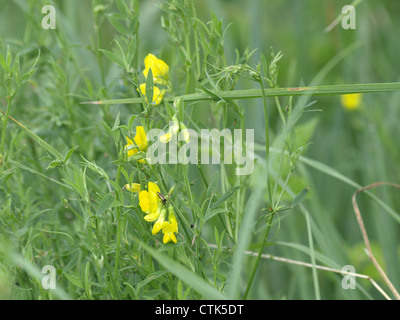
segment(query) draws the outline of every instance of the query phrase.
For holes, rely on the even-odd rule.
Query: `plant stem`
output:
[[[259,264],[265,247],[272,223],[274,215],[272,212],[267,223],[267,228],[265,233],[263,239],[257,258],[251,274],[242,300],[246,300],[256,273]]]
[[[196,20],[197,18],[196,14],[195,1],[191,1],[192,12],[193,24],[194,41],[195,45],[196,57],[196,68],[197,66],[196,72],[197,70],[196,80],[200,78],[201,69],[200,60],[200,53],[198,41],[197,22]]]
[[[266,162],[266,169],[267,189],[269,200],[270,206],[273,206],[273,201],[272,196],[270,179],[269,174],[269,168],[270,164],[269,159],[269,129],[268,114],[268,110],[267,106],[264,86],[262,80],[259,80],[260,83],[263,101],[264,110],[265,126],[265,136],[266,144],[265,148]],[[251,273],[243,299],[246,299],[250,290],[253,281],[265,246],[270,230],[272,222],[274,215],[274,211],[272,211],[267,223],[267,227],[257,258],[256,262]]]
[[[7,125],[8,121],[9,113],[10,113],[12,97],[8,97],[7,101],[8,99],[7,109],[3,124],[1,141],[0,150],[0,155],[2,155],[4,151],[4,147],[6,130]]]
[[[122,231],[121,232],[122,227],[126,227],[124,226],[121,220],[121,209],[119,205],[117,208],[117,236],[116,253],[115,257],[114,274],[114,282],[118,284],[119,284],[118,278],[119,272],[118,273],[119,261],[121,243]],[[119,184],[121,169],[121,165],[118,165],[117,173],[116,178],[116,183]],[[116,193],[116,200],[118,201],[122,200],[119,197],[118,193]]]
[[[260,82],[262,97],[264,110],[265,128],[265,139],[266,147],[265,145],[266,165],[266,172],[267,186],[267,190],[270,204],[272,207],[273,203],[271,188],[271,184],[269,174],[270,164],[269,149],[270,145],[269,140],[269,127],[268,114],[268,110],[265,93],[265,90],[262,79]]]

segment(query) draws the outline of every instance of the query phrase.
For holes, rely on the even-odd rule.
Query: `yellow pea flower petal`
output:
[[[138,152],[138,149],[136,147],[134,142],[128,137],[126,137],[127,143],[124,148],[127,149],[128,149],[127,156],[130,157],[134,155]],[[127,148],[131,147],[130,148],[130,149]]]
[[[148,185],[148,189],[149,193],[157,194],[157,192],[161,192],[159,187],[156,183],[152,182],[149,182]],[[157,199],[159,199],[158,197],[157,195]]]
[[[153,235],[157,234],[163,227],[164,221],[165,221],[166,209],[161,209],[161,212],[156,222],[153,227],[152,232]]]
[[[163,135],[159,138],[159,141],[163,143],[167,143],[172,139],[173,135],[173,134],[169,132]]]
[[[358,109],[360,107],[362,95],[360,93],[356,93],[354,94],[350,94],[342,95],[341,98],[341,102],[344,108],[351,111],[354,110]]]
[[[162,230],[164,234],[163,241],[164,244],[168,243],[169,241],[173,241],[175,244],[177,241],[175,234],[176,233],[178,233],[178,224],[175,216],[174,213],[173,207],[170,205],[168,208],[168,217],[169,221],[165,221],[163,224],[163,230]]]
[[[146,152],[145,151],[147,150],[148,146],[146,134],[144,129],[142,126],[138,126],[137,128],[136,126],[136,134],[133,140],[133,141],[128,137],[126,137],[127,141],[127,143],[124,148],[128,150],[127,154],[128,158],[134,155],[140,151]],[[144,163],[145,163],[145,159],[140,159],[139,162]]]
[[[144,190],[139,193],[139,206],[141,207],[142,211],[149,214],[154,213],[157,211],[158,205],[158,196],[155,194]]]
[[[144,61],[145,65],[145,69],[143,72],[144,76],[147,78],[148,73],[150,68],[152,69],[153,77],[153,82],[159,84],[166,84],[168,80],[169,67],[163,60],[159,59],[154,55],[152,54],[148,54],[145,59]]]
[[[149,221],[147,222],[152,222],[158,219],[159,216],[159,212],[154,212],[156,213],[147,214],[144,218],[144,220]]]
[[[125,188],[129,191],[136,193],[140,193],[141,189],[141,185],[138,183],[132,183],[131,185],[127,184],[126,183]]]
[[[189,131],[183,122],[181,122],[180,125],[181,135],[182,133],[185,142],[188,143],[190,142],[190,133]]]
[[[164,222],[163,225],[163,234],[164,232],[163,243],[165,244],[169,242],[170,241],[174,241],[172,242],[177,243],[177,241],[176,237],[174,233],[174,226],[169,222]]]
[[[156,103],[155,104],[155,105],[159,105],[164,97],[166,91],[164,89],[160,90],[158,87],[154,86],[153,89],[153,95],[152,102]],[[140,90],[143,95],[146,96],[146,88],[146,84],[144,83],[140,85]],[[148,101],[147,96],[146,98],[147,103]]]
[[[136,127],[136,134],[134,138],[134,141],[141,151],[146,151],[148,147],[147,138],[145,131],[143,127],[144,126],[140,126]]]

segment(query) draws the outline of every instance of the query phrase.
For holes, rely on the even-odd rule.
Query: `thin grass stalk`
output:
[[[358,224],[360,228],[366,248],[367,254],[369,258],[374,265],[377,270],[397,300],[400,300],[400,295],[380,265],[373,254],[372,250],[367,233],[356,199],[357,194],[366,190],[374,188],[379,186],[386,185],[391,186],[396,188],[400,188],[400,185],[384,182],[377,182],[359,189],[353,194],[352,201],[353,209],[356,215]]]

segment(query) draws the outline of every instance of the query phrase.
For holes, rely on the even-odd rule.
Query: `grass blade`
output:
[[[144,249],[156,260],[166,269],[184,282],[207,299],[214,300],[222,300],[227,298],[223,294],[213,287],[203,279],[177,262],[143,243],[137,240]]]
[[[283,88],[265,89],[265,97],[292,96],[310,95],[313,96],[338,95],[357,93],[372,93],[383,92],[400,91],[400,82],[393,83],[379,83],[357,84],[331,85],[304,87]],[[165,98],[166,101],[171,102],[179,98],[186,102],[208,100],[218,100],[218,98],[226,100],[233,100],[259,98],[263,97],[261,89],[250,89],[248,90],[237,90],[216,92],[212,94],[202,93],[196,93],[184,95],[177,97],[173,97]],[[118,104],[137,104],[142,103],[142,98],[126,98],[124,99],[117,99],[82,102],[80,104],[93,104],[97,105]]]

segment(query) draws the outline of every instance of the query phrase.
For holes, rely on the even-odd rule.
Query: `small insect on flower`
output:
[[[157,192],[157,194],[161,201],[164,205],[167,203],[167,199],[165,197],[161,192]]]

